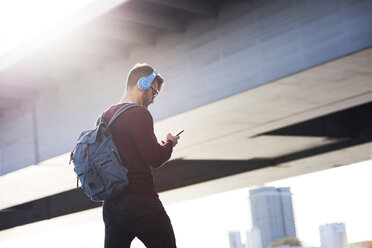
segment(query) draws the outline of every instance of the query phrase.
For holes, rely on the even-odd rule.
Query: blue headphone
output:
[[[158,72],[154,69],[152,74],[148,75],[150,76],[140,78],[137,83],[138,87],[142,90],[146,90],[150,89],[151,86],[153,81],[158,74]]]

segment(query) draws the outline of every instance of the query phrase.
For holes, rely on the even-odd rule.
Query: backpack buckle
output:
[[[70,165],[74,158],[73,159],[74,155],[74,151],[73,150],[70,154],[69,165]]]

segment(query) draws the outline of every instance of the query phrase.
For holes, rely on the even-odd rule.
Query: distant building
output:
[[[251,230],[251,231],[246,232],[246,248],[263,248],[261,239],[261,235],[260,231],[257,227],[253,227]]]
[[[230,231],[229,234],[229,240],[230,248],[244,248],[243,244],[242,244],[240,232],[236,231]]]
[[[321,243],[321,247],[324,248],[348,248],[349,246],[347,241],[345,225],[342,223],[333,223],[329,224],[323,225],[319,227]]]
[[[250,189],[249,194],[253,226],[256,226],[260,230],[261,234],[262,247],[266,248],[273,242],[288,237],[296,237],[296,234],[294,218],[292,202],[292,196],[289,187],[283,187],[279,188],[271,187],[263,187],[251,190]]]

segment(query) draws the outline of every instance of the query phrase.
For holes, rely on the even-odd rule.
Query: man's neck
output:
[[[143,105],[141,99],[134,97],[127,93],[126,92],[119,102],[120,103],[127,103],[131,102],[139,105]]]

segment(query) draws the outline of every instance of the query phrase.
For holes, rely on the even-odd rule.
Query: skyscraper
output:
[[[262,187],[256,189],[250,190],[249,194],[250,200],[253,225],[260,230],[262,239],[262,247],[267,248],[270,243],[287,237],[296,237],[296,232],[295,227],[291,193],[289,187],[283,187],[279,188],[271,187]]]
[[[324,248],[345,248],[349,247],[348,244],[346,236],[346,229],[344,224],[342,223],[333,223],[329,224],[323,225],[319,227],[321,242],[321,247]]]
[[[260,231],[257,227],[253,227],[251,230],[251,231],[246,232],[246,248],[263,248],[262,246],[261,235]]]
[[[230,248],[244,248],[244,247],[241,240],[240,232],[238,231],[230,231],[229,234],[229,240]]]

